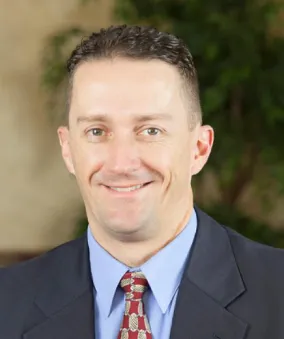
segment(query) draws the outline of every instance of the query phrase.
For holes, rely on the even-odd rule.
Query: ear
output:
[[[212,127],[208,125],[203,125],[205,126],[199,126],[198,128],[195,148],[192,168],[192,175],[198,174],[202,169],[206,163],[208,159],[211,152],[214,140],[214,131]]]
[[[57,132],[59,139],[59,140],[61,147],[61,151],[63,159],[68,170],[71,174],[75,175],[75,171],[71,154],[70,143],[70,135],[68,127],[64,126],[62,126],[58,128]]]

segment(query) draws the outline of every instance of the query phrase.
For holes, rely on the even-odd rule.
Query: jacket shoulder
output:
[[[44,284],[48,284],[52,281],[56,281],[58,274],[64,274],[65,270],[74,265],[75,258],[80,257],[81,249],[85,247],[86,242],[84,237],[72,241],[64,244],[34,259],[25,262],[0,269],[0,338],[8,338],[12,339],[21,337],[23,332],[33,323],[34,319],[39,319],[45,315],[37,307],[37,314],[33,313],[36,296],[39,290]],[[27,319],[32,319],[32,322],[27,323]]]
[[[273,288],[278,287],[282,289],[284,285],[284,249],[275,248],[270,246],[259,243],[249,239],[227,227],[225,227],[229,237],[232,248],[236,261],[243,276],[249,278],[250,276],[253,280],[260,279],[257,281],[264,281],[268,286],[272,283]]]
[[[6,267],[0,269],[0,310],[2,305],[13,302],[12,301],[16,299],[18,303],[23,299],[31,297],[35,294],[37,283],[44,271],[49,270],[52,275],[52,271],[56,271],[56,268],[64,267],[64,262],[70,260],[74,255],[74,250],[81,248],[85,240],[85,236],[61,245],[35,258],[16,264]]]

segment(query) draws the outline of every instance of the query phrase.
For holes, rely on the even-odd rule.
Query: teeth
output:
[[[109,187],[113,190],[120,192],[128,192],[139,189],[140,188],[144,185],[142,184],[140,185],[139,185],[128,187],[123,188],[119,187]]]

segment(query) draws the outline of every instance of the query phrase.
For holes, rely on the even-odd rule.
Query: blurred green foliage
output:
[[[63,121],[65,114],[63,107],[66,101],[67,77],[66,62],[70,54],[74,47],[86,33],[81,27],[72,27],[71,28],[60,31],[48,39],[46,45],[42,61],[42,74],[41,78],[43,87],[47,91],[48,95],[47,103],[49,114],[50,121]]]
[[[199,76],[201,99],[205,123],[213,126],[216,133],[214,150],[207,166],[203,172],[209,169],[215,173],[221,193],[219,205],[209,206],[204,201],[199,203],[211,215],[221,222],[232,227],[252,239],[278,247],[284,247],[284,234],[276,232],[264,225],[242,214],[237,207],[240,198],[249,184],[253,185],[268,214],[273,202],[268,193],[271,189],[280,196],[284,196],[284,158],[282,149],[284,144],[284,84],[282,79],[284,72],[284,38],[272,33],[275,23],[284,31],[278,16],[282,8],[279,3],[250,0],[217,0],[213,1],[183,0],[117,0],[115,14],[117,20],[131,24],[149,24],[171,32],[180,37],[187,43],[194,58]],[[87,33],[79,27],[58,33],[49,40],[45,54],[43,66],[43,83],[50,92],[51,103],[56,109],[56,103],[53,99],[66,78],[65,64],[71,44]],[[80,232],[86,228],[87,221],[83,218],[80,222]]]
[[[43,70],[42,79],[43,83],[47,89],[53,92],[55,88],[57,88],[66,77],[66,61],[68,57],[68,50],[66,47],[70,44],[70,40],[77,37],[81,37],[84,33],[83,29],[77,28],[71,28],[57,33],[56,35],[50,37],[47,43],[48,48],[45,51],[43,58]]]
[[[203,208],[210,216],[219,222],[234,229],[234,230],[255,241],[268,245],[279,248],[284,248],[284,232],[271,229],[268,225],[264,224],[245,215],[243,213],[232,206],[226,206],[223,204],[219,204],[208,207],[208,206]]]

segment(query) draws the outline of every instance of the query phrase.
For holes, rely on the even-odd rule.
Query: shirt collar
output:
[[[87,236],[89,249],[90,263],[92,277],[93,283],[99,299],[103,301],[100,304],[103,313],[106,317],[110,315],[113,300],[118,285],[123,275],[127,272],[129,268],[125,265],[120,262],[110,255],[105,249],[100,246],[93,236],[91,232],[90,227],[88,227]]]
[[[131,269],[131,271],[139,269],[145,274],[152,292],[162,312],[165,313],[175,293],[179,286],[184,270],[185,265],[194,239],[197,227],[197,220],[196,213],[194,210],[184,230],[172,241],[151,258],[139,268]],[[99,300],[104,301],[100,304],[105,317],[109,316],[117,287],[122,277],[130,268],[117,260],[99,245],[92,235],[90,228],[88,228],[87,236],[90,255],[90,262],[92,278]]]

